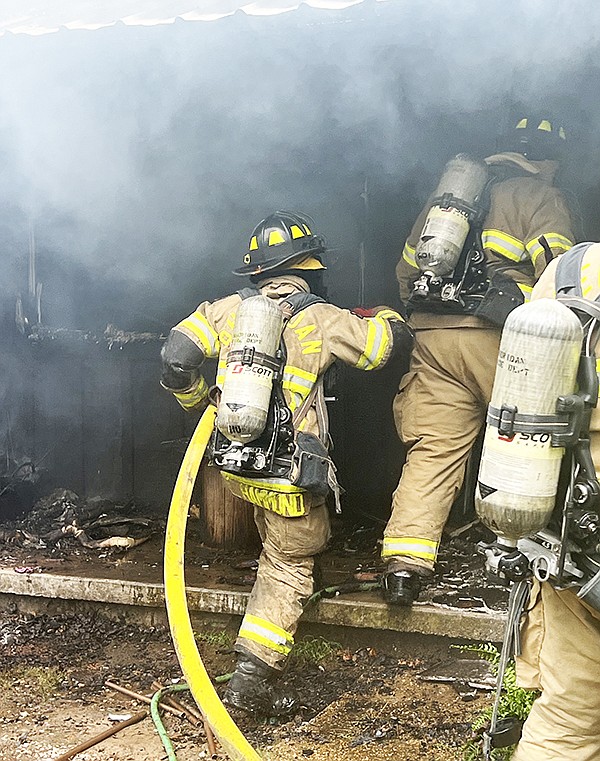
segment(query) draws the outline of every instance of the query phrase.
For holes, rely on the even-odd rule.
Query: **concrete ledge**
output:
[[[419,603],[409,609],[393,608],[364,595],[354,594],[331,600],[324,600],[307,611],[303,619],[308,622],[338,626],[364,628],[417,633],[485,641],[501,641],[505,615],[497,612],[483,612]],[[55,600],[83,601],[110,605],[131,606],[164,610],[164,589],[162,584],[44,573],[20,574],[6,568],[0,570],[0,594]],[[187,591],[190,613],[208,613],[242,616],[245,610],[248,593],[243,591],[189,587]]]

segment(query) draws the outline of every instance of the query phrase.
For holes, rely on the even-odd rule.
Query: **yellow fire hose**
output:
[[[181,668],[191,691],[201,711],[223,748],[233,761],[261,761],[261,758],[248,742],[235,723],[220,700],[201,659],[195,640],[186,599],[184,565],[185,534],[189,507],[193,489],[201,461],[213,431],[216,412],[214,405],[209,405],[200,420],[186,451],[173,491],[166,531],[164,563],[165,598],[172,638]]]

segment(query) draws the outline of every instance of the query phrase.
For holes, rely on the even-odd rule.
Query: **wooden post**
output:
[[[253,506],[231,494],[218,468],[208,466],[204,460],[201,467],[196,488],[200,505],[200,519],[202,523],[202,533],[204,541],[208,546],[220,549],[234,549],[244,551],[250,551],[260,548],[260,539],[253,518]]]

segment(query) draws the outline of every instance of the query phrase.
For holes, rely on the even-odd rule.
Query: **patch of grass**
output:
[[[65,674],[57,668],[48,666],[41,667],[20,665],[0,673],[0,689],[4,690],[15,689],[21,689],[41,698],[45,699],[56,693],[61,683],[65,678]]]
[[[212,629],[208,630],[194,631],[196,641],[215,647],[217,649],[228,649],[232,647],[234,642],[234,635],[229,631],[222,629]]]
[[[295,659],[305,662],[319,663],[325,659],[336,654],[342,649],[342,645],[337,642],[327,640],[321,636],[317,637],[306,637],[296,643],[291,653]]]
[[[525,721],[535,700],[541,694],[535,690],[526,690],[517,685],[515,663],[512,661],[507,664],[503,684],[503,691],[500,702],[498,717],[502,718],[512,716]],[[462,761],[480,761],[482,757],[482,744],[481,739],[483,730],[489,727],[491,721],[493,706],[489,705],[476,717],[472,724],[473,736],[462,747]],[[490,663],[495,674],[497,674],[500,657],[500,651],[491,643],[486,644],[453,646],[460,651],[467,651],[475,653]],[[509,761],[513,754],[516,746],[492,750],[491,758],[495,761]]]

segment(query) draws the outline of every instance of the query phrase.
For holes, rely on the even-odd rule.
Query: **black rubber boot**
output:
[[[386,572],[382,578],[383,599],[389,604],[410,607],[418,598],[422,584],[422,576],[416,572],[404,570]]]
[[[226,705],[243,710],[249,713],[272,717],[281,717],[290,716],[295,713],[298,703],[297,697],[292,690],[285,690],[275,684],[280,673],[257,658],[249,655],[244,654],[239,656],[234,673],[228,684],[223,700]]]

